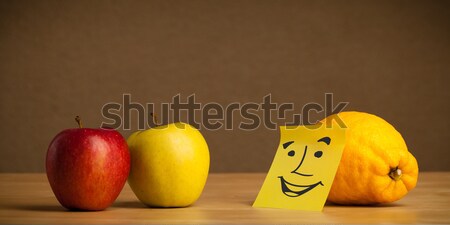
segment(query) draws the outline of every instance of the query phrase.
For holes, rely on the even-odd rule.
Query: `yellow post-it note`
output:
[[[320,211],[322,210],[334,179],[343,151],[345,143],[345,129],[335,125],[327,128],[325,124],[302,126],[281,126],[280,129],[281,134],[280,143],[270,169],[255,202],[252,207],[259,207],[280,208],[301,210]]]

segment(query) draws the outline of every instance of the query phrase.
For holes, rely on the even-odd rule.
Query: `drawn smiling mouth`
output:
[[[320,181],[314,184],[308,185],[299,185],[293,184],[285,180],[283,176],[279,176],[281,183],[282,191],[286,196],[291,197],[297,197],[306,193],[314,188],[320,184],[320,185],[324,186],[322,182]],[[298,189],[298,191],[296,190],[292,190],[294,189]]]

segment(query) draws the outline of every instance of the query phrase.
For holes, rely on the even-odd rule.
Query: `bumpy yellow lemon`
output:
[[[406,143],[399,132],[390,124],[381,118],[367,113],[357,112],[342,112],[325,118],[322,122],[338,123],[339,119],[344,122],[347,127],[346,136],[346,143],[340,164],[328,197],[328,201],[340,204],[372,204],[393,202],[403,197],[412,189],[416,186],[418,175],[418,165],[414,156],[408,151]]]

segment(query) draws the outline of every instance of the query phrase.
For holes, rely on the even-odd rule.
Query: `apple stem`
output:
[[[150,113],[150,115],[152,118],[156,126],[157,124],[158,126],[159,121],[158,123],[157,115],[154,113]]]
[[[79,128],[83,128],[81,121],[81,119],[78,115],[77,117],[76,115],[75,120],[78,124]]]

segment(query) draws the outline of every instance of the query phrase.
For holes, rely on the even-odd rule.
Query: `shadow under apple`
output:
[[[120,202],[116,202],[110,207],[121,208],[148,208],[148,207],[139,201],[118,201]]]
[[[31,211],[52,212],[60,212],[69,211],[69,210],[59,205],[16,205],[11,207],[12,208],[20,210]]]

